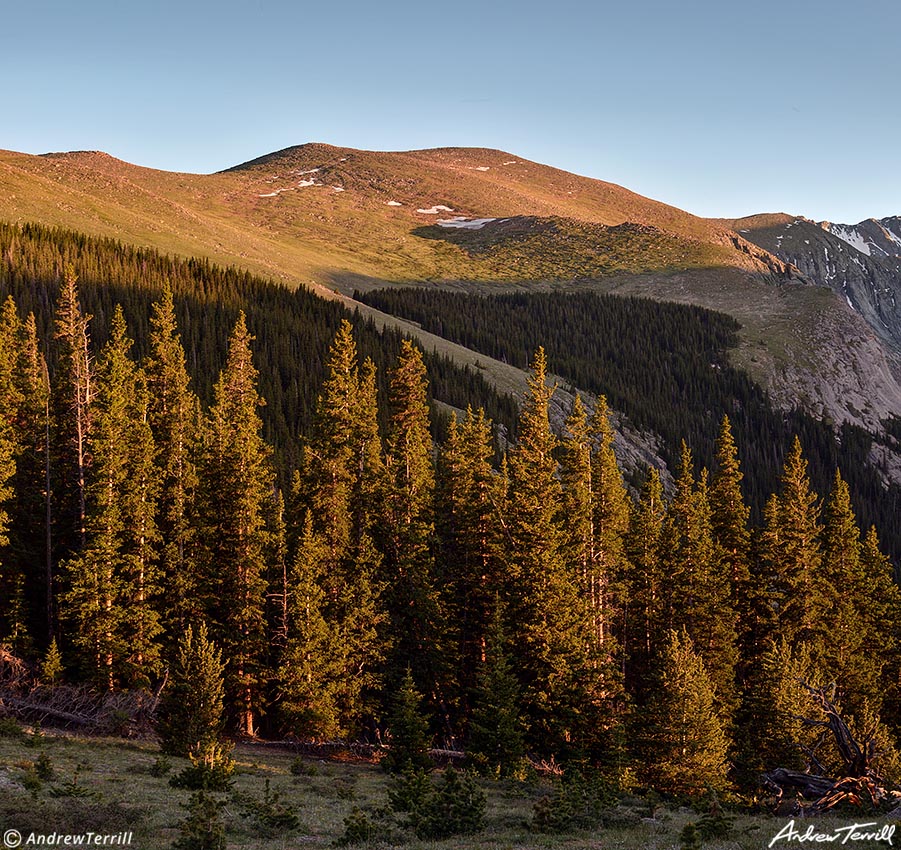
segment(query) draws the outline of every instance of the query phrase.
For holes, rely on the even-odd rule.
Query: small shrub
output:
[[[71,797],[99,799],[101,796],[99,792],[78,784],[79,771],[77,767],[71,780],[59,785],[55,785],[49,789],[50,795],[57,798]]]
[[[734,824],[734,816],[724,810],[715,791],[711,791],[709,802],[709,807],[697,824],[697,833],[702,841],[722,840],[728,838],[732,832]]]
[[[333,789],[338,799],[345,800],[353,799],[355,792],[356,780],[355,776],[346,777],[342,776],[337,776],[333,782]]]
[[[231,789],[233,783],[234,763],[229,754],[229,750],[224,746],[216,744],[209,744],[201,755],[190,754],[192,764],[174,776],[169,781],[169,785],[174,788],[185,789],[195,791],[203,790],[210,791],[227,791]]]
[[[52,761],[45,751],[42,751],[35,763],[35,770],[39,778],[46,782],[50,782],[54,780],[55,776],[55,772]]]
[[[271,791],[270,780],[266,778],[264,793],[262,800],[257,800],[247,795],[238,798],[238,802],[244,807],[241,813],[242,817],[252,819],[265,834],[270,836],[276,834],[295,830],[299,825],[299,821],[295,813],[286,806],[280,802],[280,794],[276,791]]]
[[[395,847],[402,842],[402,836],[397,833],[390,811],[383,808],[369,808],[364,810],[354,806],[351,812],[344,820],[344,833],[334,842],[339,846],[347,846],[377,842],[390,844]]]
[[[702,850],[702,843],[698,828],[694,822],[690,822],[684,827],[680,833],[680,850]]]
[[[444,773],[440,785],[432,787],[432,791],[417,808],[411,812],[410,822],[417,836],[424,839],[439,839],[476,833],[483,828],[486,804],[485,794],[477,785],[473,777],[468,774],[462,774],[449,766]]]
[[[292,775],[299,776],[317,776],[319,771],[315,764],[313,764],[300,757],[296,757],[292,762],[290,766],[290,771]]]
[[[35,748],[43,746],[46,741],[45,736],[39,724],[35,724],[30,735],[26,735],[25,740],[25,745],[30,748]]]
[[[151,765],[148,772],[152,776],[159,778],[167,776],[171,772],[172,766],[171,761],[165,756],[158,756]]]
[[[36,799],[44,784],[37,771],[34,764],[28,763],[27,767],[24,768],[17,778],[18,783]]]
[[[394,779],[388,789],[388,800],[392,811],[399,813],[409,813],[419,810],[433,791],[433,787],[425,770],[409,770]]]
[[[225,850],[226,846],[224,825],[221,818],[221,812],[226,802],[218,800],[204,790],[198,790],[193,794],[187,803],[183,805],[188,814],[187,818],[179,824],[180,836],[173,844],[174,850]]]
[[[609,783],[600,775],[587,780],[580,772],[574,772],[565,776],[553,794],[536,802],[533,808],[532,830],[539,832],[565,832],[580,829],[593,829],[603,822],[605,812],[616,805],[617,799],[615,792]]]
[[[17,721],[11,717],[0,717],[0,738],[6,738],[21,739],[25,737],[25,732]]]

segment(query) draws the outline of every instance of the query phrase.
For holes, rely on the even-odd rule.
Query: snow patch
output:
[[[449,212],[453,212],[454,210],[448,206],[442,205],[435,205],[430,208],[426,209],[422,208],[416,210],[418,213],[430,215],[436,215],[444,211]]]
[[[321,169],[317,167],[318,168],[314,168],[306,170],[300,170],[293,172],[295,174],[299,176],[310,174],[318,173]]]
[[[848,228],[838,225],[833,224],[829,229],[831,233],[860,252],[870,256],[871,254],[871,246],[857,230],[852,227]]]
[[[482,172],[486,172],[490,170],[490,166],[477,166],[479,167],[474,167],[473,171],[474,170]]]
[[[392,200],[387,202],[387,205],[393,207],[398,207],[402,206],[402,203]]]
[[[306,179],[298,182],[298,188],[303,188],[318,185],[322,185],[317,183],[314,179]]]
[[[332,188],[334,192],[338,193],[343,192],[346,190],[342,187],[338,186],[333,186]]]
[[[518,161],[506,161],[502,163],[504,166],[515,165],[513,164],[518,164]]]
[[[845,295],[848,305],[852,310],[855,309],[853,304],[846,291]]]
[[[459,216],[452,219],[437,220],[437,225],[446,228],[454,228],[471,229],[475,230],[483,228],[486,224],[498,220],[494,218],[469,219]]]
[[[283,192],[292,191],[294,187],[288,187],[286,188],[278,189],[270,193],[258,194],[258,197],[274,197],[278,195]]]

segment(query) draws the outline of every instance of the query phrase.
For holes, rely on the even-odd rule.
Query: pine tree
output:
[[[727,725],[736,706],[735,671],[737,661],[736,636],[737,617],[733,607],[729,577],[722,560],[722,551],[713,538],[705,469],[699,481],[695,481],[691,452],[683,441],[680,472],[676,482],[676,491],[669,509],[663,532],[664,548],[664,591],[663,628],[685,632],[692,640],[695,651],[701,656],[718,698],[720,716]]]
[[[265,649],[265,600],[266,502],[273,497],[274,483],[270,463],[270,450],[261,436],[262,424],[257,410],[262,403],[257,386],[258,374],[252,363],[251,338],[242,312],[230,337],[227,362],[215,386],[215,402],[208,415],[204,436],[201,482],[204,564],[202,585],[211,621],[211,630],[228,661],[226,672],[227,704],[237,717],[239,732],[254,735],[254,718],[259,705],[259,693]]]
[[[768,598],[766,606],[772,613],[773,622],[765,625],[794,643],[801,641],[814,645],[819,640],[824,602],[823,590],[819,577],[822,554],[820,544],[821,529],[816,494],[811,488],[799,439],[795,439],[783,468],[781,494],[766,507],[761,542],[762,570],[757,579]]]
[[[182,757],[201,754],[220,742],[223,733],[224,669],[221,652],[210,638],[205,624],[201,622],[196,630],[189,624],[179,641],[170,682],[160,706],[157,730],[164,753]]]
[[[565,563],[560,513],[561,487],[554,453],[558,441],[551,432],[547,409],[553,390],[546,385],[546,360],[542,349],[537,350],[520,419],[519,441],[509,460],[510,494],[507,512],[509,556],[508,568],[511,593],[510,616],[513,629],[511,636],[517,651],[517,665],[523,687],[523,708],[535,743],[544,749],[558,752],[577,736],[576,728],[586,715],[585,706],[594,697],[593,684],[588,678],[588,652],[584,639],[587,616],[585,606],[580,603],[575,581]]]
[[[486,639],[497,596],[501,591],[500,550],[500,512],[504,497],[501,480],[490,465],[493,452],[490,423],[482,409],[475,413],[469,408],[464,421],[459,425],[454,414],[451,418],[447,438],[441,449],[438,468],[438,489],[437,532],[443,603],[447,610],[451,637],[447,651],[453,647],[456,657],[458,691],[464,695],[474,684],[474,673],[485,659]]]
[[[748,618],[749,612],[746,601],[752,591],[749,562],[750,555],[749,510],[742,495],[741,484],[743,477],[729,419],[724,415],[716,446],[716,469],[711,481],[710,496],[711,522],[715,539],[723,551],[724,565],[728,571],[732,593],[732,608],[739,613],[738,638],[741,646],[748,646],[752,625]]]
[[[654,661],[662,650],[665,634],[661,633],[665,601],[664,594],[664,574],[661,555],[662,532],[666,514],[660,477],[656,469],[649,468],[636,505],[632,513],[626,544],[628,557],[625,594],[627,601],[623,614],[622,632],[625,649],[625,677],[628,690],[641,701],[651,685]]]
[[[24,584],[24,601],[32,638],[43,643],[49,637],[53,621],[51,612],[52,598],[52,566],[50,532],[50,442],[49,377],[46,362],[40,351],[35,317],[32,312],[21,325],[16,376],[22,399],[18,417],[19,445],[15,483],[15,528],[11,530],[11,554],[17,563],[17,574]]]
[[[110,689],[117,684],[146,685],[159,666],[159,616],[155,606],[156,578],[153,547],[156,540],[155,519],[155,477],[153,467],[153,445],[147,418],[147,395],[141,373],[127,355],[132,343],[127,337],[124,318],[119,307],[113,319],[111,338],[103,353],[98,370],[93,429],[88,446],[93,460],[87,495],[87,545],[80,555],[66,564],[70,586],[66,598],[66,616],[74,624],[74,640],[81,653],[82,665]]]
[[[55,383],[51,397],[53,401],[53,442],[55,457],[52,465],[54,473],[53,491],[57,505],[55,509],[56,547],[59,559],[86,545],[87,471],[91,462],[89,443],[92,426],[92,404],[94,396],[93,365],[90,353],[89,324],[91,317],[83,314],[80,304],[75,269],[70,265],[66,267],[56,312],[57,365],[55,372]]]
[[[682,795],[697,796],[709,789],[720,791],[727,786],[729,765],[727,759],[729,741],[716,710],[714,688],[704,664],[687,635],[671,632],[664,652],[659,678],[659,688],[648,711],[647,758],[646,768],[648,781],[656,790]]]
[[[442,679],[441,613],[435,577],[432,547],[434,528],[434,492],[435,484],[427,398],[427,379],[421,351],[404,339],[396,368],[390,375],[390,423],[386,455],[384,517],[379,537],[385,557],[383,567],[390,631],[391,661],[389,678],[397,681],[405,664],[410,666],[414,680],[439,704],[443,702]]]
[[[427,720],[422,713],[422,696],[417,690],[409,667],[405,673],[395,694],[391,713],[388,719],[388,727],[391,733],[391,747],[381,761],[382,768],[392,773],[405,773],[409,771],[428,770],[432,767],[429,751],[430,743]]]
[[[190,387],[183,348],[179,337],[171,289],[167,285],[161,298],[152,308],[149,355],[144,366],[149,393],[148,416],[156,447],[156,465],[159,483],[158,520],[160,539],[160,569],[165,632],[171,646],[189,620],[198,615],[195,552],[195,497],[198,483],[196,465],[200,410],[199,401]]]
[[[500,776],[506,776],[515,772],[525,755],[524,727],[519,708],[520,693],[505,635],[500,611],[496,611],[486,636],[485,659],[481,665],[473,698],[473,710],[469,728],[469,742],[467,753],[475,766]]]
[[[823,631],[822,656],[824,665],[835,678],[841,692],[843,704],[847,710],[857,713],[867,704],[877,710],[883,689],[880,679],[887,655],[891,654],[891,647],[882,645],[874,652],[876,642],[868,632],[867,611],[871,604],[873,584],[865,573],[861,557],[860,532],[852,506],[848,487],[837,469],[832,490],[823,510],[823,556],[821,572],[825,607],[829,612],[829,626]]]
[[[279,673],[282,713],[293,735],[328,740],[343,735],[339,690],[341,686],[347,652],[333,623],[328,622],[327,597],[324,589],[330,557],[327,540],[314,531],[309,513],[298,544],[297,553],[289,579],[289,625],[287,646]]]

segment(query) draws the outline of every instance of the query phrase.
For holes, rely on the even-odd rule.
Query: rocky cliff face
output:
[[[741,219],[735,223],[736,229],[744,238],[773,253],[784,261],[793,265],[813,283],[831,288],[842,296],[850,308],[859,314],[890,347],[901,353],[901,216],[878,220],[871,219],[856,225],[846,225],[827,222],[817,223],[804,218],[767,220],[748,220],[749,227],[743,228]]]

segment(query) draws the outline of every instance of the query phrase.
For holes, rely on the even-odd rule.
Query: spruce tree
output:
[[[17,378],[21,396],[18,420],[19,450],[15,480],[15,526],[11,531],[10,555],[15,559],[17,576],[24,582],[24,601],[27,606],[30,638],[44,644],[52,635],[52,566],[50,532],[50,445],[49,376],[46,362],[40,350],[34,313],[30,313],[20,327]]]
[[[263,402],[258,390],[258,374],[252,363],[251,338],[242,312],[231,334],[227,360],[215,386],[214,399],[204,430],[200,490],[204,564],[201,582],[213,634],[227,659],[226,678],[227,705],[236,717],[239,732],[254,735],[255,716],[259,707],[262,675],[261,662],[265,654],[265,599],[266,503],[273,498],[274,482],[270,462],[270,450],[262,438],[262,424],[257,410]]]
[[[762,571],[758,579],[768,596],[768,606],[775,621],[771,626],[793,643],[801,641],[816,645],[821,636],[825,600],[820,572],[822,557],[818,499],[810,484],[800,442],[796,436],[783,468],[781,492],[775,501],[767,505],[761,541]]]
[[[347,651],[335,626],[327,620],[328,610],[325,588],[330,560],[329,546],[325,538],[314,531],[309,513],[298,544],[296,557],[289,578],[288,606],[289,610],[288,640],[279,674],[282,714],[292,734],[301,737],[329,740],[346,733],[341,724],[340,693]]]
[[[549,426],[548,408],[553,389],[546,385],[546,360],[542,349],[537,350],[520,419],[519,441],[509,461],[510,491],[507,518],[511,635],[517,654],[517,665],[523,687],[523,708],[535,743],[546,750],[559,752],[568,747],[585,715],[586,704],[594,697],[593,683],[588,678],[588,652],[584,637],[588,613],[579,598],[575,580],[566,564],[560,515],[561,489],[555,452],[558,443]]]
[[[823,632],[822,655],[824,664],[839,686],[844,707],[850,711],[857,713],[867,704],[878,712],[883,689],[880,679],[886,658],[891,654],[893,647],[884,645],[880,638],[869,634],[867,611],[871,604],[873,584],[865,573],[861,557],[860,532],[852,506],[848,487],[837,469],[832,490],[823,508],[823,538],[822,583],[825,607],[829,612],[829,626]]]
[[[391,663],[389,677],[397,682],[405,666],[409,665],[415,682],[439,703],[443,701],[442,678],[441,612],[434,571],[433,545],[435,484],[427,396],[427,376],[421,353],[410,341],[404,339],[396,368],[390,374],[390,421],[385,466],[384,519],[379,533],[384,555],[383,571],[390,628]]]
[[[812,746],[820,732],[816,728],[807,727],[799,718],[805,711],[807,700],[801,681],[815,686],[821,677],[808,647],[802,644],[793,648],[785,637],[778,640],[769,640],[761,652],[760,662],[751,673],[745,689],[741,723],[737,725],[738,748],[740,755],[741,778],[756,786],[761,772],[779,767],[800,770],[805,769],[806,761],[803,746]]]
[[[380,464],[373,459],[380,447],[374,394],[374,376],[367,365],[364,377],[358,369],[356,347],[350,323],[343,321],[330,351],[326,380],[318,399],[311,439],[305,450],[306,488],[295,509],[308,504],[305,522],[313,523],[300,534],[298,560],[315,536],[317,552],[316,580],[324,597],[318,607],[322,630],[330,637],[332,659],[329,674],[319,677],[317,687],[327,687],[331,696],[322,696],[332,707],[322,715],[331,718],[325,725],[329,731],[321,734],[351,734],[364,712],[364,703],[376,679],[376,669],[384,655],[379,643],[378,627],[384,620],[378,576],[380,557],[370,537],[372,499]],[[303,631],[296,617],[288,634],[289,645],[295,646]],[[297,593],[296,585],[288,593]]]
[[[636,505],[632,513],[626,543],[628,557],[625,592],[627,601],[623,611],[622,633],[625,646],[625,677],[628,690],[641,702],[651,686],[655,658],[662,652],[665,635],[661,631],[666,601],[664,597],[664,573],[661,555],[662,532],[666,513],[660,476],[656,468],[649,468]]]
[[[663,532],[664,550],[664,585],[663,628],[684,631],[692,639],[694,648],[702,658],[716,692],[721,717],[727,725],[736,706],[735,671],[737,661],[736,634],[737,616],[733,607],[729,575],[723,561],[722,550],[713,538],[705,469],[699,480],[695,481],[691,452],[683,441],[680,472],[676,482],[676,492],[670,505]]]
[[[475,672],[485,658],[487,634],[498,595],[501,591],[501,510],[504,497],[501,480],[490,464],[493,453],[490,422],[480,408],[476,413],[468,409],[464,421],[458,425],[456,416],[452,415],[447,437],[439,455],[437,529],[441,585],[444,605],[449,613],[450,639],[446,652],[454,651],[458,671],[457,686],[462,696],[475,684]]]
[[[747,600],[752,591],[750,576],[750,542],[749,521],[750,511],[743,498],[741,487],[743,475],[728,416],[724,415],[716,445],[716,468],[711,480],[709,497],[713,535],[723,552],[723,564],[729,574],[733,609],[739,614],[738,637],[740,645],[747,646],[751,637],[752,623],[749,619],[750,612]]]
[[[196,579],[195,538],[197,472],[196,461],[200,416],[199,400],[191,389],[184,351],[179,335],[171,290],[167,285],[160,300],[153,304],[149,339],[150,353],[144,365],[149,393],[148,417],[156,447],[156,464],[159,486],[157,521],[160,538],[159,568],[161,577],[163,621],[168,642],[172,646],[190,619],[198,615]]]
[[[663,654],[656,693],[646,715],[646,772],[649,783],[657,790],[680,795],[697,796],[709,789],[720,791],[727,786],[729,765],[727,759],[729,741],[717,712],[715,690],[702,660],[687,635],[671,632]]]
[[[503,627],[501,612],[496,610],[486,637],[485,658],[480,667],[473,699],[473,709],[469,727],[469,741],[467,753],[475,767],[500,776],[508,776],[517,770],[525,755],[524,728],[519,706],[520,696],[519,687]]]
[[[57,345],[57,361],[53,391],[51,397],[53,404],[53,472],[55,546],[58,560],[86,544],[87,473],[91,460],[89,442],[92,426],[92,404],[94,396],[94,369],[90,350],[89,327],[90,317],[83,314],[80,303],[75,268],[69,264],[65,270],[55,316],[55,337]]]
[[[171,674],[171,679],[160,705],[157,727],[163,753],[187,758],[189,754],[199,755],[220,742],[223,733],[224,667],[221,652],[210,638],[205,624],[201,622],[196,629],[189,624],[180,639]]]
[[[612,438],[603,398],[599,402],[600,410],[590,423],[577,394],[562,443],[560,474],[562,489],[563,553],[581,610],[573,624],[576,639],[583,647],[586,680],[591,682],[591,712],[589,721],[588,702],[581,708],[587,722],[579,737],[585,739],[590,725],[595,731],[590,735],[602,741],[622,713],[622,682],[617,666],[621,661],[621,652],[612,630],[614,598],[621,595],[615,588],[623,567],[622,537],[628,517],[626,498],[611,447]],[[584,688],[587,699],[590,689]]]
[[[433,766],[429,755],[430,739],[428,732],[428,723],[422,712],[422,696],[416,688],[411,670],[407,668],[392,702],[392,709],[388,719],[388,725],[391,735],[391,747],[381,761],[382,768],[391,773],[405,773],[411,771],[428,770]]]
[[[598,399],[590,424],[590,432],[594,447],[591,472],[593,501],[594,559],[594,574],[589,589],[592,614],[592,623],[598,645],[608,647],[608,654],[621,653],[621,648],[615,641],[614,626],[625,603],[624,579],[628,571],[626,544],[632,507],[614,451],[614,434],[610,422],[606,398],[602,396]]]
[[[147,418],[147,395],[142,375],[128,355],[132,343],[127,337],[122,309],[118,307],[113,319],[110,341],[103,351],[97,374],[93,429],[89,440],[92,468],[87,490],[86,515],[87,545],[78,557],[66,563],[70,587],[66,597],[66,617],[72,622],[82,664],[98,681],[111,688],[120,682],[127,685],[146,685],[159,667],[159,615],[156,607],[155,528],[154,520],[156,480],[153,467],[153,445]]]

